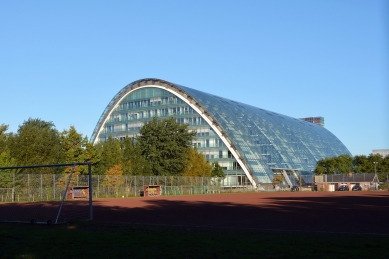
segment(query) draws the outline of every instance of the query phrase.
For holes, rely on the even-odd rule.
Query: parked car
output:
[[[341,185],[338,189],[338,191],[349,191],[349,187],[346,185]]]
[[[352,187],[352,191],[362,191],[362,187],[359,185],[355,185]]]
[[[291,191],[294,192],[295,191],[299,191],[299,187],[295,185],[291,187]]]

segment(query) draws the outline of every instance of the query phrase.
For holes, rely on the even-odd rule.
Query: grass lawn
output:
[[[179,227],[156,227],[112,224],[93,222],[75,224],[46,226],[42,225],[12,224],[0,223],[0,258],[389,258],[389,236],[346,234],[283,232],[265,232],[244,230],[212,229],[204,229],[200,228],[190,229]]]

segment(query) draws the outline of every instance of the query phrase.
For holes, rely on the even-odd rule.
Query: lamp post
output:
[[[373,162],[373,163],[375,167],[375,175],[376,173],[376,166],[378,162]]]
[[[373,162],[373,163],[375,167],[375,176],[376,174],[376,166],[378,162]],[[377,187],[378,187],[376,184],[376,189],[377,191]]]

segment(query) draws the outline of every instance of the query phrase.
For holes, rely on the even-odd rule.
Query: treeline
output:
[[[80,162],[89,162],[93,164],[93,174],[138,175],[213,176],[224,177],[224,173],[221,167],[216,163],[210,164],[202,153],[192,146],[192,141],[195,137],[196,133],[188,129],[188,124],[181,125],[172,117],[159,121],[155,118],[141,128],[139,136],[135,138],[126,138],[122,141],[109,137],[105,142],[101,142],[96,145],[90,143],[87,137],[77,132],[74,126],[60,132],[56,129],[54,124],[40,119],[29,119],[21,124],[16,133],[7,133],[8,125],[0,124],[0,166],[15,166]],[[369,156],[361,155],[352,157],[348,155],[341,155],[336,157],[319,160],[315,170],[315,174],[372,173],[376,172],[380,180],[386,180],[389,172],[389,156],[383,157],[378,154],[370,154]],[[85,167],[77,167],[77,173],[83,174],[87,173]]]
[[[141,128],[139,136],[135,138],[126,138],[122,141],[109,137],[105,142],[101,142],[96,145],[90,143],[87,137],[77,132],[74,126],[60,132],[55,127],[54,123],[30,118],[18,127],[17,133],[7,133],[8,125],[0,124],[0,166],[15,166],[72,163],[73,162],[89,162],[93,164],[93,174],[124,175],[154,175],[197,176],[213,176],[224,177],[224,173],[221,167],[216,163],[211,164],[206,160],[204,155],[191,145],[196,133],[188,130],[188,125],[182,125],[176,122],[174,118],[170,118],[159,121],[155,118]],[[86,167],[77,167],[77,173],[86,174]]]
[[[347,174],[351,172],[356,173],[374,173],[376,172],[380,180],[382,181],[387,179],[389,171],[389,156],[384,157],[379,154],[371,154],[368,156],[363,155],[359,155],[352,157],[348,155],[344,154],[331,158],[326,158],[318,161],[315,171],[315,174]]]

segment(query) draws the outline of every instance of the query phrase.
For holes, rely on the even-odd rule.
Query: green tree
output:
[[[369,160],[368,164],[372,166],[371,167],[370,172],[372,173],[376,172],[378,177],[380,180],[381,181],[386,181],[388,176],[389,170],[389,156],[383,157],[382,155],[378,154],[370,154],[367,159]]]
[[[123,175],[150,175],[152,174],[151,170],[151,166],[149,162],[141,155],[140,143],[136,141],[132,138],[126,138],[122,141],[123,161],[122,159],[123,169]]]
[[[0,188],[9,188],[13,186],[13,173],[17,172],[17,170],[5,169],[7,170],[0,170]],[[0,153],[0,167],[16,166],[16,162],[14,158],[11,157],[9,150],[5,150],[1,152]]]
[[[379,179],[382,181],[388,181],[387,183],[389,184],[389,155],[388,155],[383,158],[380,168],[381,169],[378,174]]]
[[[355,156],[354,159],[355,173],[367,173],[372,172],[371,170],[373,169],[374,171],[374,164],[371,163],[367,157],[368,156],[362,155],[358,155],[360,156]]]
[[[346,154],[342,154],[342,155],[335,157],[334,156],[335,161],[336,169],[337,167],[336,173],[339,174],[347,174],[354,171],[354,169],[353,158],[350,156]]]
[[[114,166],[108,170],[106,172],[103,179],[103,186],[112,187],[118,187],[123,185],[122,174],[123,176],[123,170],[121,165],[116,165]]]
[[[17,165],[26,165],[49,164],[59,163],[63,157],[63,153],[61,150],[61,143],[59,134],[52,122],[48,122],[38,119],[32,119],[30,118],[19,126],[17,133],[11,139],[9,146],[11,155],[16,161]]]
[[[142,155],[151,165],[152,171],[154,175],[178,175],[182,174],[183,170],[186,166],[186,160],[188,156],[192,141],[197,133],[188,130],[188,124],[180,124],[172,117],[158,121],[158,118],[154,117],[150,122],[145,124],[140,130],[140,135],[137,139],[139,142]]]
[[[224,178],[226,177],[224,172],[222,168],[217,162],[213,162],[212,165],[212,172],[211,176],[214,177],[219,177]]]
[[[368,156],[362,155],[354,157],[355,171],[355,172],[360,173],[372,173],[376,172],[378,177],[381,181],[386,181],[389,173],[389,156],[383,157],[382,155],[378,154],[371,154]]]
[[[354,171],[354,167],[353,158],[346,154],[341,154],[343,155],[333,157],[331,158],[325,158],[321,160],[318,161],[315,171],[316,174],[346,174]]]
[[[0,153],[6,150],[7,145],[7,141],[9,134],[6,133],[6,132],[8,129],[8,125],[2,124],[0,126]]]
[[[332,158],[325,158],[318,161],[317,164],[315,171],[315,174],[334,174],[336,171],[335,160]]]
[[[14,158],[11,157],[9,150],[5,150],[1,152],[0,153],[0,166],[3,167],[16,166],[16,162]]]
[[[352,172],[357,173],[372,173],[376,172],[378,177],[380,181],[384,181],[387,179],[389,172],[389,156],[384,157],[379,154],[370,154],[369,156],[361,155],[355,156],[353,158],[346,154],[331,158],[325,158],[319,161],[318,162],[315,171],[316,174],[344,174]]]
[[[90,162],[93,164],[97,164],[100,160],[100,156],[97,151],[96,147],[89,143],[88,139],[81,134],[77,132],[74,126],[72,126],[67,130],[62,131],[60,135],[62,151],[64,155],[63,162],[65,163],[78,162]],[[78,172],[82,174],[87,174],[87,166],[77,166],[74,172]],[[70,172],[70,168],[66,171]]]
[[[123,154],[123,150],[122,150],[120,141],[110,136],[105,142],[99,142],[95,147],[100,157],[100,160],[94,170],[95,174],[105,174],[108,170],[117,165],[118,165],[122,166]]]
[[[12,134],[7,134],[6,132],[8,129],[8,125],[6,125],[2,124],[1,126],[0,124],[0,166],[5,166],[3,167],[10,166],[14,166],[16,165],[16,161],[15,159],[11,157],[10,151],[8,146],[8,142],[11,137],[12,139]],[[4,171],[0,171],[0,173],[7,172],[3,170]]]
[[[190,148],[188,156],[186,162],[187,160],[186,166],[183,171],[183,175],[186,176],[207,177],[211,176],[213,171],[212,165],[208,162],[203,154],[199,152],[198,151],[196,147],[192,148]]]

